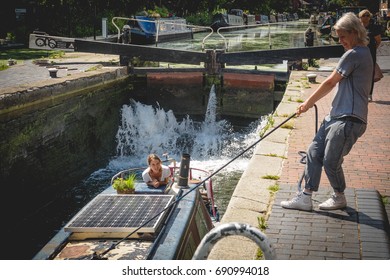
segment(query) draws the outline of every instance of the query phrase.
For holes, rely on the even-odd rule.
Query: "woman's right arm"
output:
[[[302,113],[306,112],[307,111],[312,107],[313,107],[315,103],[328,94],[337,84],[342,78],[343,80],[343,75],[339,74],[335,69],[328,78],[322,82],[320,86],[307,98],[305,102],[304,102],[297,108],[297,112],[296,112],[298,116]]]

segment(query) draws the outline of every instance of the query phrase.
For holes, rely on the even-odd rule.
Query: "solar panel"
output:
[[[109,237],[123,237],[131,232],[156,215],[169,205],[173,199],[174,195],[139,195],[141,194],[132,195],[100,194],[88,204],[65,226],[64,230],[69,232],[78,233],[89,233],[89,238],[94,237],[101,237],[103,233],[108,233]],[[155,233],[158,229],[160,224],[163,220],[166,210],[164,212],[141,228],[137,233]]]

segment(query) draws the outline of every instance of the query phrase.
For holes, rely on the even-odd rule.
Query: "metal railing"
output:
[[[287,23],[285,22],[277,22],[273,23],[267,22],[269,23],[262,24],[242,25],[231,26],[221,27],[217,29],[217,33],[224,41],[225,49],[226,53],[229,49],[228,43],[226,37],[221,34],[220,32],[225,30],[242,29],[253,28],[265,26],[268,26],[268,32],[269,48],[272,49],[271,30],[271,25],[281,25],[281,24],[285,25]]]

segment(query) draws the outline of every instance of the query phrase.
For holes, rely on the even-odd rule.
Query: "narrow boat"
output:
[[[201,240],[214,226],[219,221],[218,210],[214,204],[214,200],[211,176],[209,172],[189,166],[189,157],[183,156],[181,165],[176,167],[176,163],[173,159],[170,165],[171,175],[169,183],[157,188],[149,186],[140,179],[135,182],[135,190],[133,194],[118,194],[112,186],[116,178],[123,178],[135,172],[141,173],[145,168],[138,168],[121,171],[112,177],[111,185],[86,205],[37,253],[34,259],[75,260],[84,259],[135,260],[158,260],[191,259]]]
[[[215,31],[222,27],[241,27],[249,25],[254,25],[256,24],[256,20],[255,15],[252,15],[244,13],[243,10],[239,9],[232,9],[227,13],[219,13],[215,14],[213,18],[213,22],[211,26],[211,28]]]
[[[138,45],[147,44],[151,44],[181,39],[189,39],[193,38],[193,33],[191,28],[189,28],[184,18],[173,16],[167,18],[155,17],[144,15],[139,15],[132,18],[113,17],[112,22],[118,31],[118,40],[123,43],[140,44]],[[127,21],[125,25],[120,29],[115,21],[119,19],[126,19]]]

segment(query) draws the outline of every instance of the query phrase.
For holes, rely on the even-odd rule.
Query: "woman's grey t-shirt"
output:
[[[367,123],[368,107],[368,98],[372,82],[373,64],[369,48],[364,46],[358,46],[345,52],[341,58],[335,70],[344,78],[338,83],[338,87],[334,98],[332,102],[332,107],[330,113],[330,118],[338,118],[346,116],[351,116],[356,117]]]

